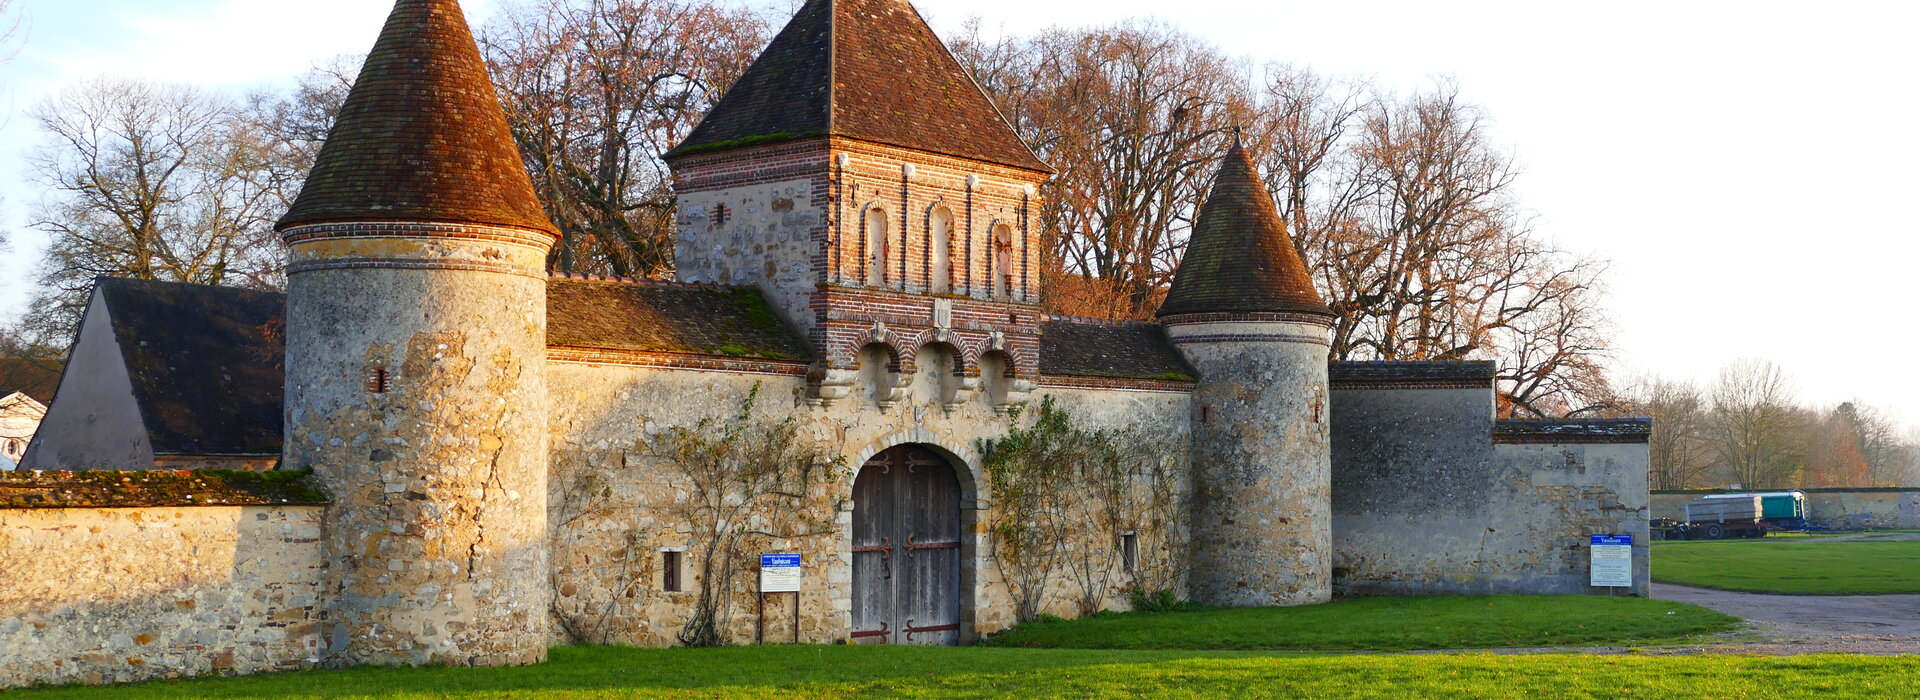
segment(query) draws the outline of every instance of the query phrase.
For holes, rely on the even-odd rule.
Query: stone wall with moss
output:
[[[326,653],[322,606],[322,508],[314,505],[277,505],[104,507],[79,504],[128,498],[149,501],[221,500],[232,493],[193,487],[192,483],[114,487],[110,472],[94,484],[82,479],[54,480],[40,497],[44,507],[0,507],[0,558],[6,583],[0,585],[0,688],[45,684],[121,682],[220,673],[247,673],[304,668]],[[27,479],[7,478],[8,499],[21,499]]]

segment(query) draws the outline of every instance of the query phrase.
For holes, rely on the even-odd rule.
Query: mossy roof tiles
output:
[[[1197,375],[1171,343],[1161,326],[1141,323],[1111,323],[1055,318],[1042,323],[1039,360],[1041,375],[1192,381]]]
[[[810,355],[807,341],[778,319],[757,289],[653,282],[620,282],[554,279],[548,285],[549,344],[553,346],[805,361]]]
[[[457,0],[398,0],[339,116],[298,199],[278,225],[281,230],[300,225],[347,221],[388,220],[486,224],[556,233],[535,194],[479,52]]]
[[[1015,133],[997,109],[907,0],[809,0],[697,127],[668,157],[807,137],[832,135],[959,157],[1030,170],[1052,172]]]
[[[0,357],[0,399],[15,393],[22,393],[44,405],[49,404],[57,388],[63,364],[57,359],[31,357]]]
[[[1333,315],[1316,291],[1303,260],[1291,240],[1250,155],[1237,141],[1225,156],[1211,193],[1202,210],[1165,302],[1157,313],[1161,317],[1189,314],[1246,313],[1299,313]]]

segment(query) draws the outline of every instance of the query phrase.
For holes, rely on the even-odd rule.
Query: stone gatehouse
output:
[[[237,337],[225,343],[259,385],[234,392],[280,398],[272,429],[206,430],[194,453],[217,462],[225,439],[276,444],[280,469],[312,469],[314,500],[168,493],[130,504],[48,487],[0,512],[0,555],[34,560],[35,585],[0,592],[0,682],[118,680],[321,664],[527,664],[561,641],[674,645],[702,615],[725,641],[954,644],[1008,628],[1024,613],[1127,607],[1131,590],[1168,590],[1214,606],[1317,604],[1341,591],[1586,593],[1588,534],[1634,534],[1645,588],[1646,421],[1495,422],[1491,363],[1327,363],[1330,320],[1246,150],[1229,150],[1157,324],[1106,323],[1050,316],[1040,304],[1036,187],[1050,175],[905,0],[810,0],[689,138],[669,155],[681,202],[675,282],[548,277],[544,264],[557,235],[535,197],[456,1],[398,0],[299,200],[278,226],[291,248],[288,290],[272,315],[235,291],[181,285],[107,290],[172,300]],[[1058,531],[1066,555],[1049,579],[1016,564],[1003,542],[1018,495],[994,489],[992,442],[1032,424],[1044,408],[1125,443],[1107,500],[1129,508]],[[85,431],[120,393],[67,391],[64,384],[46,420],[73,428],[26,457],[28,469],[156,467],[144,457],[93,460]],[[132,371],[132,387],[183,381],[232,368],[143,357],[154,344],[102,337],[63,382]],[[799,593],[762,597],[755,581],[759,553],[800,554]],[[225,415],[220,394],[178,400],[169,421]]]

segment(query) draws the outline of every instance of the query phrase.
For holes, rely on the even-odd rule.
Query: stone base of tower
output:
[[[324,663],[331,665],[497,665],[535,663],[546,657],[551,596],[546,550],[547,451],[544,238],[518,229],[464,225],[368,222],[290,229],[285,465],[311,469],[332,498],[327,513],[328,590],[332,595]]]
[[[1189,586],[1191,597],[1200,604],[1228,607],[1279,606],[1323,603],[1331,599],[1332,542],[1331,481],[1327,373],[1326,322],[1317,316],[1283,320],[1210,319],[1167,323],[1169,337],[1204,377],[1194,394],[1194,495],[1191,536],[1194,548]]]

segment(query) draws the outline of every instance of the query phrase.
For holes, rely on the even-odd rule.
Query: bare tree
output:
[[[280,209],[290,208],[313,166],[364,63],[365,55],[342,55],[317,65],[298,78],[292,92],[263,91],[250,94],[241,118],[247,120],[250,132],[264,135],[269,155],[261,174],[270,181],[270,190],[281,200]]]
[[[28,29],[28,16],[15,5],[15,0],[0,0],[0,64],[7,62],[17,55]]]
[[[1876,485],[1871,481],[1871,467],[1867,458],[1858,409],[1851,403],[1844,403],[1823,415],[1808,421],[1805,448],[1807,456],[1803,473],[1799,485],[1806,488],[1833,487],[1867,487]]]
[[[1800,439],[1802,424],[1800,412],[1794,404],[1787,378],[1777,365],[1763,360],[1739,360],[1721,369],[1711,389],[1712,415],[1708,432],[1711,444],[1721,462],[1739,486],[1750,489],[1791,486],[1804,464],[1804,440]]]
[[[1062,309],[1068,313],[1124,318],[1149,318],[1162,298],[1232,128],[1249,121],[1253,102],[1239,63],[1205,42],[1163,24],[1135,22],[1090,29],[1052,30],[1028,39],[984,40],[977,22],[954,44],[956,56],[970,67],[1028,143],[1060,173],[1046,185],[1041,221],[1051,262],[1048,273],[1069,278],[1058,289],[1092,308]]]
[[[1338,360],[1501,360],[1500,402],[1503,415],[1538,417],[1606,411],[1614,404],[1603,366],[1610,349],[1602,305],[1604,263],[1559,251],[1535,238],[1510,191],[1516,176],[1510,157],[1492,145],[1482,111],[1462,100],[1457,86],[1445,80],[1429,91],[1403,97],[1378,92],[1359,82],[1329,80],[1303,70],[1272,66],[1256,122],[1269,187],[1324,297],[1337,314],[1332,355]]]
[[[32,225],[53,236],[39,278],[44,286],[27,321],[42,340],[69,337],[94,277],[106,276],[262,287],[278,286],[283,252],[271,226],[285,205],[271,170],[270,138],[251,127],[234,102],[196,88],[127,80],[101,79],[80,84],[39,105],[31,113],[48,139],[31,157],[34,181],[49,193],[36,207]]]
[[[1903,473],[1901,461],[1916,443],[1905,438],[1895,418],[1886,410],[1854,400],[1842,405],[1848,411],[1860,443],[1860,450],[1867,463],[1868,471],[1863,486],[1895,486],[1915,484],[1914,475]]]
[[[1643,379],[1629,390],[1624,410],[1653,419],[1653,431],[1648,443],[1649,481],[1654,489],[1686,489],[1704,485],[1703,480],[1716,463],[1707,441],[1709,422],[1708,407],[1700,389],[1691,383],[1655,378]]]
[[[483,31],[480,38],[510,122],[543,204],[564,236],[552,262],[560,271],[639,276],[671,271],[675,212],[669,173],[659,157],[683,139],[746,67],[768,38],[768,24],[758,14],[707,0],[533,0],[509,6]]]

